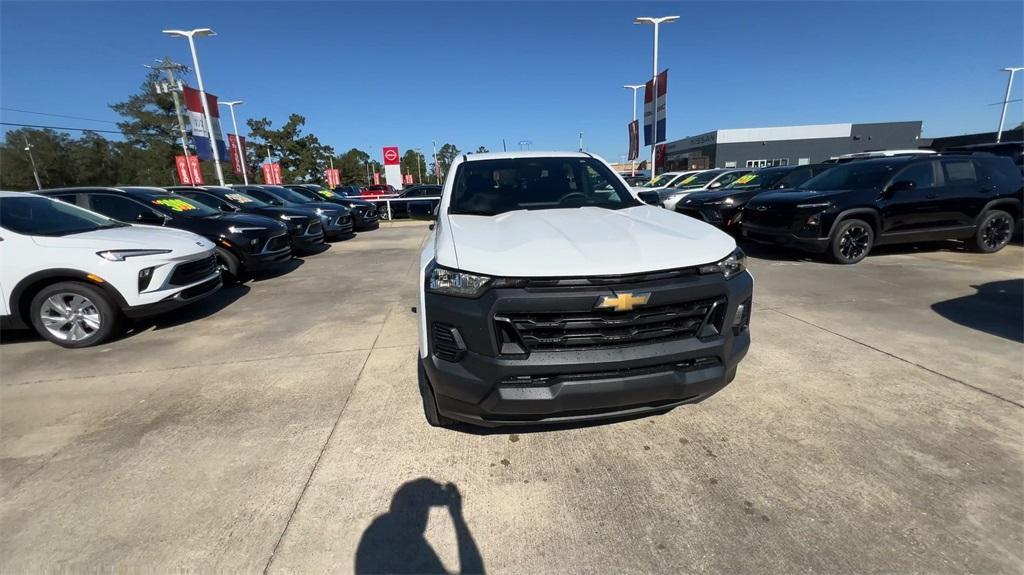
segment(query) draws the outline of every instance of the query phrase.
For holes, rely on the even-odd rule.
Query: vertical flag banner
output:
[[[264,183],[270,185],[282,185],[283,183],[281,169],[279,163],[266,163],[261,166],[263,173]]]
[[[666,144],[658,144],[655,148],[655,165],[656,169],[660,169],[665,167],[665,152]]]
[[[644,146],[665,141],[666,137],[666,119],[667,79],[668,69],[657,75],[657,98],[654,97],[653,79],[646,83],[644,102]],[[655,104],[657,108],[657,114],[658,118],[656,134],[656,140],[652,142],[652,124],[654,117]]]
[[[380,174],[377,172],[373,172],[373,184],[375,185],[379,185],[380,183]]]
[[[383,151],[385,179],[386,183],[391,185],[399,189],[403,188],[403,179],[401,174],[399,148],[397,147],[383,147]]]
[[[184,97],[192,130],[193,141],[196,147],[200,160],[213,160],[213,150],[211,146],[211,141],[215,141],[218,148],[219,155],[222,160],[228,158],[228,151],[220,124],[219,111],[216,96],[206,93],[212,124],[212,129],[206,125],[205,116],[203,111],[201,95],[199,91],[186,86],[183,90]]]
[[[282,185],[283,183],[282,173],[280,163],[271,164],[274,177],[274,185]]]
[[[247,170],[245,159],[246,155],[244,138],[239,137],[233,134],[228,134],[230,147],[230,160],[232,165],[233,173],[240,176]]]
[[[175,158],[178,175],[181,184],[186,185],[201,185],[205,183],[203,178],[198,157],[190,155],[187,159],[184,155],[177,155]]]
[[[339,169],[331,168],[333,169],[327,169],[325,173],[327,182],[329,187],[332,188],[336,187],[340,185],[340,174]]]
[[[628,150],[628,161],[632,161],[637,159],[639,155],[639,123],[636,119],[629,123],[628,128],[629,145]]]

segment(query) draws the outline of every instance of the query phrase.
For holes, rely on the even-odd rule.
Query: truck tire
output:
[[[435,427],[448,427],[456,422],[440,414],[437,407],[435,395],[430,386],[425,370],[417,357],[418,385],[422,400],[425,418],[430,426]]]
[[[65,348],[82,348],[99,344],[110,338],[117,330],[121,321],[120,313],[113,301],[101,288],[82,282],[69,281],[52,284],[43,288],[33,297],[29,307],[31,323],[37,332],[46,339]]]
[[[840,222],[834,230],[829,247],[829,253],[833,261],[840,264],[849,265],[858,263],[868,254],[873,246],[874,233],[872,228],[868,222],[858,219],[848,219]]]
[[[1011,214],[1001,210],[995,209],[986,212],[982,217],[973,236],[967,240],[968,247],[973,251],[983,253],[993,253],[999,251],[1009,243],[1014,233],[1014,220]]]

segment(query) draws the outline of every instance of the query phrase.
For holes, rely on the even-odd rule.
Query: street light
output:
[[[422,158],[422,148],[414,148],[414,151],[417,152],[417,162],[419,179],[419,183],[423,183],[423,179],[422,164],[421,160]]]
[[[653,83],[652,85],[653,107],[651,150],[651,177],[653,178],[656,174],[655,158],[657,141],[658,110],[657,107],[658,99],[657,94],[658,58],[659,26],[664,23],[670,23],[679,19],[679,16],[667,16],[663,17],[639,17],[634,19],[634,24],[652,24],[654,27],[653,62]]]
[[[1002,105],[1002,109],[996,139],[996,143],[1000,143],[1008,104],[1010,98],[1014,74],[1018,71],[1024,70],[1022,67],[1009,67],[1002,70],[1010,72],[1005,96]]]
[[[637,91],[645,87],[644,83],[638,85],[624,85],[623,87],[627,89],[631,89],[633,98],[632,105],[632,119],[635,123],[637,119]],[[635,158],[631,158],[631,175],[635,177]]]
[[[239,100],[237,101],[218,102],[222,105],[229,107],[235,139],[235,148],[240,157],[240,163],[242,167],[244,184],[247,185],[249,184],[247,176],[247,164],[246,159],[243,155],[243,149],[239,138],[234,106],[244,104],[244,101]]]
[[[34,178],[37,185],[37,190],[42,190],[41,182],[39,176],[35,162],[31,150],[32,146],[28,142],[27,136],[24,136],[25,146],[24,151],[26,151],[30,160],[32,167]]]
[[[201,99],[207,130],[214,159],[216,175],[221,186],[225,185],[222,169],[220,163],[219,151],[214,137],[211,114],[209,107],[198,61],[194,40],[195,36],[213,36],[217,34],[211,29],[205,27],[191,30],[163,30],[163,33],[173,37],[184,37],[188,40]]]

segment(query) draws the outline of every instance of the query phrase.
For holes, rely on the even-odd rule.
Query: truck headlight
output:
[[[425,288],[429,292],[460,297],[474,298],[479,296],[487,289],[492,278],[486,276],[448,269],[435,264],[428,271]]]
[[[233,234],[242,234],[248,231],[262,231],[268,229],[264,227],[249,226],[245,227],[231,225],[228,229],[229,232]]]
[[[744,252],[739,247],[734,252],[725,258],[713,264],[701,266],[699,271],[703,274],[714,273],[722,273],[727,280],[740,274],[746,269],[746,257]]]

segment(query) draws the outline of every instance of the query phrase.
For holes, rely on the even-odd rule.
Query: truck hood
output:
[[[735,248],[735,241],[728,235],[707,224],[660,208],[645,205],[619,210],[590,207],[508,212],[494,217],[448,214],[437,236],[436,259],[439,264],[467,271],[505,277],[558,277],[618,275],[686,267],[716,262],[728,256]]]
[[[60,248],[87,248],[99,251],[115,249],[168,249],[183,253],[201,252],[213,249],[214,245],[209,240],[187,231],[169,228],[141,225],[131,225],[126,227],[113,228],[60,237],[34,236],[32,241],[41,246]]]
[[[747,204],[750,205],[769,205],[788,206],[806,203],[809,201],[827,201],[837,196],[848,194],[857,190],[838,190],[821,192],[810,190],[798,190],[795,189],[766,192],[758,195]]]

